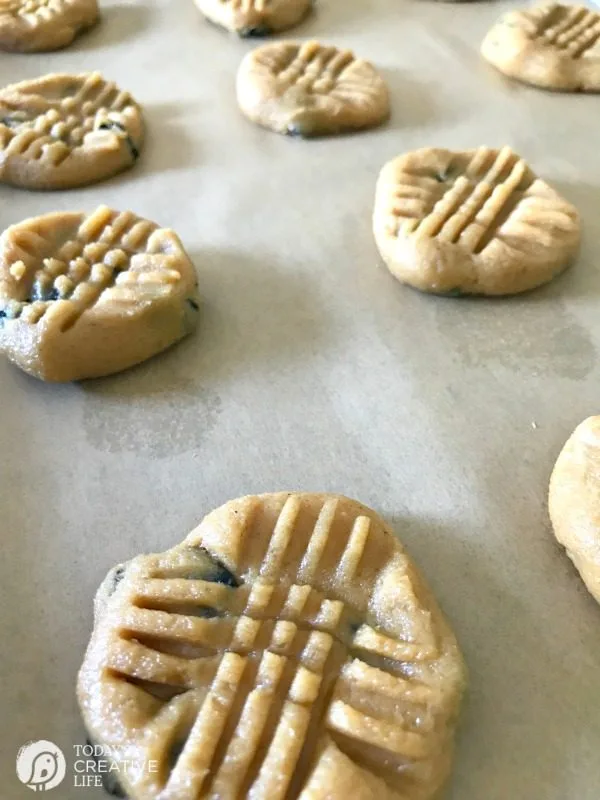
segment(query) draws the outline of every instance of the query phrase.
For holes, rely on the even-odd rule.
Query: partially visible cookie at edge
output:
[[[548,282],[568,266],[578,251],[580,240],[580,222],[577,210],[555,190],[535,175],[526,162],[508,147],[497,150],[481,146],[475,150],[456,152],[443,149],[425,148],[395,158],[383,167],[377,182],[373,219],[374,236],[382,258],[396,279],[423,291],[448,295],[507,295],[527,291]]]
[[[568,555],[579,572],[590,593],[600,604],[600,416],[594,416],[587,419],[578,426],[565,445],[558,458],[552,473],[549,490],[549,511],[556,539],[564,546]]]
[[[600,92],[600,13],[583,6],[564,5],[553,2],[544,2],[529,8],[505,14],[486,35],[481,47],[482,56],[505,75],[528,84],[549,90],[580,92]]]
[[[61,382],[102,376],[126,369],[159,353],[192,331],[198,318],[199,302],[195,269],[176,234],[128,211],[121,212],[102,206],[90,214],[79,212],[58,212],[29,219],[8,228],[0,238],[0,351],[23,370],[40,379]]]
[[[132,166],[138,159],[143,142],[144,126],[141,109],[128,92],[122,90],[114,83],[106,80],[98,72],[78,74],[57,73],[7,86],[0,90],[0,182],[31,189],[65,189],[87,185],[110,177]]]
[[[34,52],[58,50],[70,44],[78,34],[94,25],[99,16],[97,0],[0,0],[0,49],[17,52]]]
[[[183,542],[162,553],[139,556],[109,572],[96,597],[94,630],[78,677],[78,699],[90,740],[108,749],[119,766],[119,787],[133,800],[172,800],[183,797],[245,797],[274,800],[300,796],[323,800],[431,800],[438,796],[451,768],[454,732],[465,681],[465,668],[455,637],[420,574],[392,532],[373,511],[345,497],[324,494],[278,493],[238,498],[211,512]],[[125,764],[155,762],[155,770],[133,771]]]
[[[312,0],[195,0],[195,4],[208,20],[242,37],[261,37],[288,29],[299,23],[308,14],[312,7]]]
[[[264,45],[247,54],[239,67],[236,84],[238,103],[243,113],[251,120],[262,126],[283,134],[305,137],[333,134],[376,126],[387,119],[390,110],[388,89],[384,80],[371,63],[355,57],[350,50],[342,50],[313,41],[302,43],[284,41]]]

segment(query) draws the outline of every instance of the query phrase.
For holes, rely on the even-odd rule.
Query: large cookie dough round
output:
[[[255,37],[264,36],[291,28],[302,20],[312,7],[312,0],[195,0],[196,6],[209,20],[243,37]]]
[[[504,74],[528,84],[551,90],[595,92],[600,92],[600,14],[584,6],[564,5],[553,2],[543,2],[530,8],[506,14],[496,23],[486,36],[482,44],[481,51],[484,58]]]
[[[52,381],[68,381],[105,375],[125,369],[160,352],[193,330],[197,319],[198,303],[195,271],[176,234],[128,211],[119,212],[101,205],[94,213],[60,212],[29,219],[8,228],[0,238],[0,350],[25,371],[41,379]]]
[[[549,496],[549,510],[556,538],[563,545],[592,595],[600,603],[600,415],[589,418],[579,425],[567,442],[557,461],[551,477]]]
[[[240,65],[237,77],[237,96],[240,109],[252,121],[280,133],[305,137],[332,134],[375,126],[384,121],[389,116],[389,99],[387,87],[382,77],[369,62],[357,58],[350,52],[311,41],[300,44],[293,42],[277,42],[262,46],[247,54]]]
[[[382,170],[377,183],[373,222],[375,239],[383,260],[396,278],[421,290],[434,293],[456,295],[466,294],[505,295],[526,291],[549,281],[566,267],[578,250],[580,239],[580,222],[577,210],[546,183],[537,177],[523,160],[508,147],[497,150],[481,147],[476,150],[457,152],[441,149],[422,149],[405,154],[387,163]]]
[[[70,44],[79,33],[96,23],[98,16],[98,7],[97,0],[0,0],[0,49],[22,52],[50,51],[59,49]]]
[[[40,78],[11,85],[0,90],[0,181],[16,186],[34,189],[64,189],[86,185],[105,179],[132,166],[139,156],[144,130],[141,110],[130,95],[96,72],[77,75],[65,74],[50,74]]]
[[[196,797],[333,800],[344,798],[426,800],[435,797],[450,771],[454,730],[465,678],[463,662],[454,637],[433,598],[402,546],[373,511],[341,496],[281,493],[239,498],[212,512],[181,544],[163,553],[138,557],[109,573],[97,596],[94,630],[78,680],[78,699],[91,740],[128,759],[157,762],[156,772],[119,772],[122,786],[132,800],[181,800]]]

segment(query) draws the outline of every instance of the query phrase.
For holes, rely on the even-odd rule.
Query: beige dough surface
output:
[[[502,17],[491,29],[484,39],[481,49],[484,58],[506,75],[529,84],[550,90],[600,92],[600,14],[584,6],[545,2],[524,10],[510,12]]]
[[[566,267],[578,250],[580,238],[580,225],[578,211],[546,183],[537,177],[523,160],[508,147],[497,150],[481,146],[476,150],[457,152],[440,149],[420,149],[395,158],[383,167],[377,183],[373,222],[375,239],[383,260],[397,279],[423,291],[454,295],[470,294],[505,295],[526,291],[549,281]]]
[[[98,18],[98,7],[97,0],[0,0],[0,49],[23,52],[53,51],[69,45],[79,33],[95,24]]]
[[[549,496],[549,510],[556,538],[563,545],[592,595],[600,603],[600,415],[586,419],[577,427],[560,454],[551,477]]]
[[[369,62],[357,58],[348,50],[341,50],[312,41],[301,43],[285,41],[264,45],[247,54],[239,68],[237,78],[237,96],[240,109],[252,121],[280,133],[305,137],[336,133],[375,126],[384,121],[389,116],[389,99],[387,87],[382,77]]]
[[[130,95],[111,82],[106,81],[98,72],[78,74],[50,74],[40,78],[11,85],[0,90],[0,181],[29,189],[62,189],[82,186],[108,178],[133,165],[138,157],[142,143],[144,126],[140,108]]]
[[[157,771],[136,776],[121,770],[120,781],[131,800],[171,800],[195,797],[275,799],[397,798],[425,800],[434,797],[449,776],[454,730],[465,679],[464,664],[454,637],[433,598],[402,546],[373,511],[347,498],[333,495],[279,493],[239,498],[211,512],[181,544],[163,553],[140,556],[110,572],[100,589],[95,604],[95,626],[78,681],[78,699],[90,739],[131,758],[157,761]]]
[[[50,381],[68,381],[105,375],[125,369],[157,354],[193,330],[197,319],[198,305],[195,270],[175,233],[126,211],[121,213],[102,206],[91,214],[58,212],[26,220],[7,229],[0,238],[0,351],[25,371],[39,378]]]
[[[308,13],[312,6],[312,0],[195,0],[196,6],[209,20],[243,37],[264,36],[291,28],[303,19]]]

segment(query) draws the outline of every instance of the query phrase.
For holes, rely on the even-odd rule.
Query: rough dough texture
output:
[[[196,5],[203,14],[211,21],[243,37],[257,37],[266,35],[291,28],[302,20],[308,13],[312,6],[312,0],[195,0]]]
[[[68,381],[110,374],[134,365],[165,349],[191,331],[197,318],[198,304],[195,270],[175,233],[126,211],[120,212],[101,206],[92,214],[60,212],[29,219],[8,228],[0,238],[0,350],[25,371],[41,379],[52,381]]]
[[[593,92],[600,92],[600,14],[582,6],[561,5],[553,2],[546,2],[525,10],[512,12],[502,17],[484,38],[481,51],[484,58],[506,75],[526,83],[552,90]]]
[[[441,149],[422,149],[401,156],[385,164],[378,179],[373,219],[374,235],[381,255],[391,272],[401,281],[423,291],[453,295],[469,294],[504,295],[526,291],[549,281],[565,268],[578,249],[580,238],[580,224],[577,210],[531,171],[525,162],[508,147],[498,150],[481,147],[476,150],[457,153]]]
[[[303,44],[291,42],[278,42],[262,46],[246,55],[239,68],[237,78],[237,95],[240,108],[249,119],[276,132],[308,137],[376,126],[389,116],[389,96],[384,80],[370,63],[354,57],[352,53],[310,41]]]
[[[373,511],[341,496],[281,493],[239,498],[210,513],[183,543],[163,553],[138,557],[110,572],[96,597],[95,626],[78,681],[78,698],[90,739],[135,760],[156,760],[157,772],[120,773],[121,785],[132,800],[219,798],[334,800],[338,798],[426,800],[436,795],[450,771],[454,729],[465,678],[464,665],[454,637],[428,589],[402,547]]]
[[[22,52],[32,52],[56,50],[69,45],[79,33],[95,24],[98,17],[98,9],[97,0],[0,0],[0,49]]]
[[[550,481],[549,510],[556,538],[565,548],[590,592],[600,603],[600,415],[589,418],[579,425],[566,444],[557,461]]]
[[[119,89],[114,83],[105,81],[98,72],[77,75],[65,74],[51,74],[38,79],[10,85],[0,91],[0,181],[14,185],[34,189],[62,189],[90,184],[109,177],[133,165],[138,158],[143,138],[143,122],[140,108],[128,93]]]

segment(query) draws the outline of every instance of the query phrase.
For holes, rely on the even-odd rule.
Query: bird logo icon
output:
[[[17,757],[17,774],[22,783],[26,785],[34,792],[47,791],[59,785],[65,777],[66,769],[66,764],[64,756],[61,750],[51,742],[44,740],[40,740],[36,742],[30,742],[19,750]]]
[[[44,790],[45,786],[52,781],[58,771],[58,757],[56,753],[47,751],[38,754],[33,761],[30,778],[27,782],[28,786],[36,791]]]

